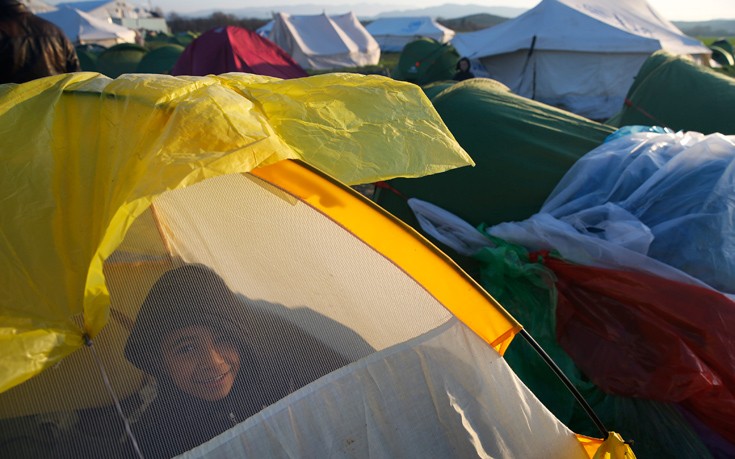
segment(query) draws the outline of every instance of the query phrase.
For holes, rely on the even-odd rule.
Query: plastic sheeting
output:
[[[286,158],[300,158],[351,185],[398,176],[417,176],[472,164],[417,86],[380,77],[353,75],[327,75],[295,80],[284,80],[240,74],[180,78],[158,75],[127,75],[115,80],[91,73],[78,73],[41,79],[21,85],[0,85],[0,151],[4,152],[1,186],[2,202],[0,269],[5,274],[0,293],[0,315],[3,319],[0,343],[0,391],[20,383],[83,345],[84,334],[95,337],[108,321],[109,299],[102,272],[102,261],[114,251],[134,219],[148,207],[152,197],[166,190],[186,186],[214,176],[245,171]]]

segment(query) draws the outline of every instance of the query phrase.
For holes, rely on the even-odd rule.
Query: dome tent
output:
[[[154,285],[176,266],[202,264],[218,274],[230,292],[233,309],[259,320],[242,322],[254,359],[267,376],[270,365],[308,371],[303,362],[290,360],[293,344],[284,329],[297,330],[339,353],[349,364],[291,391],[281,399],[189,452],[194,457],[354,454],[400,456],[468,454],[528,455],[533,451],[560,457],[589,457],[601,442],[577,437],[552,417],[513,376],[500,356],[519,325],[438,251],[333,177],[352,185],[400,175],[413,177],[471,163],[416,86],[377,77],[334,75],[288,80],[234,74],[216,78],[129,75],[113,80],[85,72],[0,88],[0,128],[29,135],[0,137],[8,162],[2,186],[15,190],[4,202],[2,268],[8,275],[0,304],[3,328],[0,412],[4,445],[48,448],[78,457],[133,454],[135,433],[167,386],[144,375],[123,350]],[[44,125],[27,124],[28,107],[45,107]],[[319,107],[339,99],[341,113]],[[157,436],[157,442],[164,445],[173,439]]]
[[[403,81],[408,81],[420,85],[424,85],[443,80],[451,80],[456,70],[456,66],[459,56],[454,47],[447,43],[443,43],[430,38],[419,38],[405,45],[399,57],[398,63],[393,75],[394,78]]]
[[[229,72],[244,72],[283,78],[294,78],[306,76],[306,72],[282,49],[272,42],[247,29],[233,26],[213,28],[193,40],[186,48],[171,70],[171,75],[198,75],[219,74]]]

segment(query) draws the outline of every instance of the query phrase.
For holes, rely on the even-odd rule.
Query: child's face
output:
[[[227,396],[232,388],[240,367],[240,358],[238,350],[233,338],[223,333],[213,331],[204,326],[192,326],[174,330],[166,334],[162,342],[162,350],[165,369],[178,388],[188,394],[209,401],[219,400]]]

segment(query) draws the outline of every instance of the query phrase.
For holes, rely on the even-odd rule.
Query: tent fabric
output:
[[[518,94],[556,106],[562,107],[586,117],[599,120],[609,118],[621,109],[626,94],[641,66],[652,53],[662,49],[674,54],[691,56],[701,62],[707,62],[710,52],[702,43],[685,35],[671,23],[650,7],[645,0],[628,0],[617,2],[607,2],[603,0],[544,0],[532,9],[517,17],[496,26],[475,32],[459,33],[451,41],[461,55],[480,60],[487,70],[489,77],[501,81]]]
[[[365,28],[379,44],[381,51],[386,52],[401,52],[406,44],[420,38],[429,38],[437,41],[441,43],[448,43],[454,36],[456,32],[442,25],[429,16],[419,16],[417,17],[392,17],[378,18],[368,24]]]
[[[732,78],[691,62],[687,59],[664,51],[658,51],[648,58],[640,69],[633,84],[627,93],[625,102],[618,113],[608,121],[609,124],[620,127],[628,125],[653,125],[664,126],[676,131],[694,131],[706,134],[719,133],[730,135],[735,134],[735,82]]]
[[[171,70],[183,52],[185,48],[182,46],[174,44],[165,44],[149,50],[143,57],[136,68],[136,73],[149,73],[170,74]]]
[[[171,70],[171,75],[196,75],[201,76],[231,72],[240,72],[251,73],[286,79],[307,76],[306,72],[282,49],[270,41],[261,37],[255,33],[244,28],[232,26],[213,28],[204,33],[189,44]]]
[[[105,263],[105,273],[111,294],[111,322],[94,344],[105,357],[108,370],[116,384],[135,374],[135,368],[112,365],[145,293],[158,276],[180,263],[203,263],[221,275],[251,319],[255,311],[269,314],[247,335],[261,369],[285,361],[287,369],[299,366],[300,360],[291,360],[289,334],[273,333],[286,323],[319,338],[324,344],[343,353],[352,363],[294,391],[259,413],[187,453],[187,457],[215,457],[246,452],[272,457],[293,452],[320,456],[345,452],[362,457],[458,451],[516,456],[539,450],[558,457],[589,457],[580,441],[536,401],[488,344],[499,338],[508,342],[517,326],[485,293],[451,265],[439,263],[440,254],[354,193],[291,162],[282,162],[244,174],[230,174],[160,195]],[[97,428],[98,444],[79,434],[76,419],[67,419],[62,443],[76,458],[129,452],[129,443],[109,441],[123,426]],[[64,399],[89,396],[92,377],[70,378],[64,386],[54,386]],[[69,370],[64,360],[56,371],[46,372],[28,382],[40,384],[25,395],[44,394],[44,377],[55,378]],[[13,389],[0,397],[0,408],[29,410]],[[43,413],[22,419],[29,422],[61,423],[59,413]],[[132,429],[145,420],[146,407],[131,409]],[[487,321],[501,326],[495,331],[470,332],[469,327]],[[153,404],[164,387],[141,384]],[[136,390],[120,396],[127,408],[143,395]],[[450,313],[464,309],[474,318],[465,326]],[[368,241],[387,237],[394,242],[390,247],[375,247]],[[100,408],[89,407],[79,415],[83,420]],[[435,275],[435,282],[427,283],[421,271]],[[168,440],[158,431],[152,432],[161,444]],[[280,227],[300,228],[310,231],[279,231]],[[414,266],[404,266],[402,260],[414,259]],[[354,221],[349,214],[358,206]],[[321,288],[308,289],[318,281]]]
[[[105,46],[109,46],[120,43],[135,43],[135,32],[125,27],[117,25],[91,15],[81,10],[70,8],[60,8],[51,12],[37,14],[42,18],[59,26],[73,43],[78,44],[94,43]]]
[[[377,65],[380,57],[380,48],[375,40],[360,23],[353,13],[331,16],[323,15],[291,15],[284,13],[277,13],[274,17],[274,24],[268,38],[287,52],[305,69],[325,70],[372,65]]]
[[[418,87],[381,77],[354,75],[323,75],[300,81],[231,73],[220,77],[181,77],[135,74],[111,80],[97,74],[77,73],[0,87],[0,143],[5,155],[7,177],[2,180],[4,196],[18,196],[18,200],[4,200],[2,227],[5,242],[0,264],[7,277],[3,287],[2,369],[0,386],[4,390],[23,381],[82,346],[84,332],[95,338],[108,320],[108,298],[100,263],[112,253],[134,218],[146,208],[152,196],[169,189],[190,184],[218,174],[245,171],[286,158],[301,158],[350,184],[365,183],[393,176],[423,175],[473,163],[466,153],[460,148]],[[81,164],[70,152],[84,150],[87,163]],[[22,250],[34,250],[39,256],[16,257]],[[35,321],[24,318],[23,308],[34,310]],[[24,349],[34,349],[34,359],[12,357],[26,354]],[[33,278],[48,279],[43,289],[37,289]],[[168,164],[165,175],[147,173]],[[321,110],[339,100],[339,106],[329,111]],[[53,170],[65,170],[64,176],[54,177]],[[115,179],[124,173],[130,178],[123,182]],[[75,316],[82,324],[68,320]],[[65,116],[72,109],[75,117]]]
[[[430,38],[419,38],[406,44],[400,54],[398,63],[392,77],[402,81],[408,81],[423,86],[439,81],[452,79],[456,70],[456,66],[459,56],[455,49],[449,43],[443,43]]]
[[[354,181],[374,178],[373,166],[411,176],[449,162],[471,164],[416,86],[377,77],[337,75],[288,80],[241,74],[187,78],[137,74],[110,80],[95,74],[79,73],[0,87],[0,129],[18,134],[0,136],[5,158],[1,264],[10,277],[1,287],[3,389],[0,404],[4,451],[34,450],[24,456],[131,457],[141,447],[148,457],[209,457],[248,447],[236,438],[258,437],[252,446],[269,458],[285,454],[291,447],[323,456],[350,454],[366,458],[390,448],[388,456],[440,450],[525,457],[532,451],[564,457],[592,457],[602,441],[579,438],[535,400],[500,357],[520,326],[498,303],[439,251],[390,215],[319,168]],[[211,274],[185,285],[218,304],[183,304],[180,291],[168,298],[160,282],[193,265]],[[145,366],[126,352],[132,330],[148,329],[134,346],[152,359]],[[339,107],[318,103],[320,87],[328,87]],[[302,103],[302,93],[316,94],[317,107]],[[327,364],[325,353],[341,358],[340,368]],[[410,428],[414,442],[393,427]],[[26,122],[40,114],[48,124]],[[339,164],[324,156],[339,151]],[[330,122],[342,122],[343,138]],[[170,313],[177,308],[195,321]],[[40,365],[48,369],[27,380]]]
[[[577,160],[604,141],[607,136],[614,132],[613,128],[511,93],[506,86],[488,79],[474,79],[450,84],[431,99],[435,108],[461,145],[466,149],[476,162],[476,167],[444,172],[439,175],[408,180],[394,178],[387,183],[404,196],[382,189],[374,199],[377,203],[415,228],[422,230],[404,198],[416,198],[428,201],[456,215],[474,227],[484,222],[489,225],[528,218],[539,210],[557,183]],[[474,261],[455,258],[466,269],[472,272]]]
[[[136,44],[128,43],[121,43],[110,47],[102,51],[97,57],[95,70],[111,78],[116,78],[121,75],[127,73],[133,73],[137,71],[138,67],[148,52],[145,48]]]

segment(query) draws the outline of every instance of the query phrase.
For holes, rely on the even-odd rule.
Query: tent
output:
[[[96,17],[77,9],[69,8],[60,8],[51,12],[38,14],[38,16],[55,24],[60,27],[71,41],[76,44],[84,44],[91,43],[105,46],[109,46],[120,43],[135,43],[135,32],[127,28],[117,25]]]
[[[442,43],[436,40],[428,38],[419,38],[408,43],[403,49],[399,57],[398,63],[391,77],[403,81],[408,81],[422,86],[434,82],[442,80],[451,80],[456,70],[456,64],[460,56],[450,43]]]
[[[185,48],[183,46],[174,44],[165,44],[149,50],[142,58],[138,64],[135,71],[137,73],[151,73],[170,74],[171,70],[182,54]]]
[[[656,125],[672,129],[708,133],[735,134],[735,79],[705,67],[697,65],[687,59],[660,50],[648,58],[639,71],[619,111],[608,123],[615,126],[636,125]]]
[[[219,74],[229,72],[244,72],[283,78],[294,78],[306,76],[306,72],[282,49],[270,41],[261,37],[254,32],[240,27],[232,26],[213,28],[194,40],[188,45],[171,70],[172,75],[198,75]]]
[[[674,54],[690,56],[702,63],[709,61],[710,50],[700,42],[685,35],[671,23],[651,8],[645,0],[627,0],[612,2],[601,0],[543,0],[536,7],[517,17],[496,26],[479,31],[457,34],[451,41],[460,54],[482,62],[490,78],[503,82],[517,94],[571,111],[591,119],[602,120],[609,118],[619,110],[636,74],[645,60],[655,51],[662,49]]]
[[[415,228],[421,230],[413,212],[407,204],[406,198],[418,198],[432,203],[458,216],[474,226],[524,219],[538,211],[546,198],[566,172],[579,158],[604,141],[616,129],[573,114],[514,94],[502,84],[489,79],[478,78],[459,82],[446,82],[429,85],[425,91],[435,93],[430,100],[457,140],[473,158],[476,164],[474,168],[462,168],[435,175],[412,179],[397,178],[388,181],[374,198],[377,203]],[[464,268],[474,274],[475,261],[456,258]]]
[[[96,63],[96,71],[97,71],[111,78],[115,78],[125,73],[132,73],[136,72],[140,63],[148,52],[145,48],[136,44],[128,43],[120,43],[104,50],[97,56]]]
[[[179,78],[162,75],[126,75],[114,81],[92,73],[76,73],[0,88],[0,129],[17,134],[0,136],[7,163],[3,171],[4,196],[0,261],[6,276],[1,297],[0,435],[5,453],[47,457],[53,453],[74,457],[130,457],[145,451],[146,439],[161,447],[180,442],[189,457],[462,456],[543,457],[634,457],[618,435],[611,433],[605,442],[575,435],[539,404],[503,361],[502,353],[520,326],[490,296],[427,242],[333,177],[355,184],[398,175],[417,176],[471,163],[416,86],[378,77],[326,75],[304,79],[282,80],[242,74]],[[184,435],[163,436],[170,424],[182,425],[176,415],[145,431],[149,411],[182,383],[179,366],[169,366],[168,337],[195,307],[206,321],[186,326],[185,337],[175,339],[176,356],[241,356],[222,375],[198,382],[225,404],[233,378],[260,378],[285,391],[245,420],[232,418],[228,429],[201,444]],[[203,419],[214,400],[187,398],[195,402],[172,406],[182,412],[197,411],[200,421],[186,425],[195,435],[211,427]],[[181,285],[184,291],[158,289],[181,270],[207,274]],[[211,333],[215,323],[221,324],[211,355],[201,353],[193,333]],[[134,341],[143,321],[151,326],[151,341]],[[140,362],[165,363],[168,379]],[[144,318],[158,306],[168,308],[156,323]],[[139,359],[163,352],[163,361]],[[153,344],[160,329],[161,348]]]
[[[380,57],[380,46],[360,23],[353,13],[331,16],[323,15],[292,15],[277,12],[274,16],[274,24],[268,38],[287,52],[305,69],[325,70],[372,65],[377,65]]]
[[[455,35],[454,31],[438,23],[432,18],[428,16],[421,16],[417,17],[395,17],[379,18],[373,21],[366,26],[366,30],[376,39],[382,52],[401,52],[405,45],[410,42],[422,37],[433,39],[441,43],[446,43]]]

